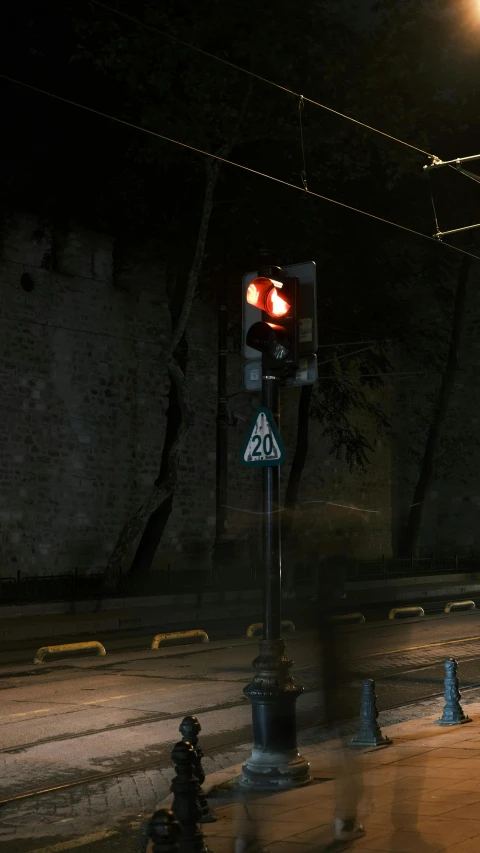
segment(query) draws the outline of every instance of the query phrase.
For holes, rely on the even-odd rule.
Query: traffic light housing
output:
[[[283,378],[294,374],[298,366],[298,319],[297,314],[298,280],[295,276],[285,276],[281,268],[274,267],[263,271],[249,283],[245,291],[243,311],[244,341],[246,347],[261,353],[263,369],[269,371],[274,375]]]
[[[271,293],[268,305],[277,302],[277,297],[285,296],[287,302],[288,280],[295,278],[297,283],[295,300],[297,367],[284,373],[271,370],[271,375],[279,375],[281,383],[284,387],[300,387],[313,384],[318,378],[316,353],[318,346],[317,294],[316,263],[311,261],[275,267],[271,267],[244,273],[242,280],[243,332],[242,336],[243,376],[243,386],[246,391],[259,391],[262,387],[262,374],[263,348],[269,344],[264,340],[258,340],[256,330],[250,331],[254,324],[266,321],[285,329],[284,316],[267,317],[264,312],[266,308],[265,299],[267,287],[258,287],[258,297],[250,285],[260,278],[277,280],[282,286],[277,289],[277,294]],[[247,338],[254,343],[255,348],[247,343]]]

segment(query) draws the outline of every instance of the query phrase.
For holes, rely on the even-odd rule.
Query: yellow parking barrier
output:
[[[100,656],[105,656],[106,652],[104,647],[99,641],[87,641],[89,642],[72,643],[53,646],[48,646],[39,648],[34,656],[33,663],[38,664],[43,663],[46,654],[55,654],[65,652],[72,652],[95,649]]]
[[[202,630],[189,630],[191,631],[179,632],[163,633],[155,635],[151,645],[151,649],[158,649],[161,643],[166,640],[175,640],[193,637],[199,638],[199,642],[205,643],[209,643],[209,638],[206,632]]]
[[[248,626],[245,636],[248,637],[253,637],[259,630],[263,629],[263,622],[256,622],[258,623],[253,623]],[[281,620],[281,629],[287,631],[295,632],[295,627],[294,623],[290,620]]]
[[[461,601],[456,601],[448,602],[445,607],[444,612],[449,614],[453,609],[460,608],[471,610],[476,609],[476,603],[472,600],[463,600]]]
[[[359,612],[351,612],[353,613],[340,614],[336,614],[329,617],[329,621],[334,622],[352,622],[356,623],[361,624],[365,623],[365,618],[363,614]]]
[[[396,618],[397,614],[409,614],[413,616],[425,616],[424,609],[420,606],[404,606],[402,607],[397,607],[390,610],[388,618],[392,620]]]

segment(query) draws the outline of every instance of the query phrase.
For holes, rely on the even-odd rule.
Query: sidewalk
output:
[[[363,772],[364,795],[359,810],[359,817],[366,827],[366,837],[350,844],[332,843],[335,787],[334,776],[340,741],[332,741],[305,749],[303,753],[310,761],[314,783],[308,787],[281,793],[248,795],[248,810],[262,849],[278,853],[319,853],[355,849],[370,853],[476,853],[480,852],[480,701],[468,705],[468,714],[473,717],[472,723],[445,728],[434,725],[439,714],[390,726],[386,732],[393,740],[392,746],[361,750],[356,757],[358,769]],[[232,853],[239,822],[246,819],[241,793],[235,787],[241,771],[239,765],[206,778],[206,787],[210,792],[210,802],[218,817],[217,823],[204,825],[203,829],[211,853]]]
[[[383,732],[393,738],[393,746],[355,751],[363,769],[364,796],[358,813],[366,828],[366,837],[349,845],[329,847],[332,835],[336,741],[329,739],[327,730],[318,727],[299,732],[300,752],[309,759],[315,782],[306,788],[275,794],[260,794],[250,799],[250,813],[255,817],[262,850],[266,853],[330,853],[346,850],[374,853],[480,853],[480,691],[465,692],[463,707],[474,722],[446,729],[434,725],[443,708],[443,700],[425,700],[411,706],[380,713]],[[66,793],[59,790],[37,802],[26,801],[4,811],[0,821],[1,853],[60,853],[77,850],[83,853],[144,853],[139,844],[145,823],[156,808],[171,805],[171,796],[164,800],[174,774],[172,764],[110,781],[89,788],[87,816],[78,789]],[[251,744],[245,743],[204,758],[207,779],[204,786],[218,818],[217,823],[203,825],[210,853],[233,853],[240,808],[238,791],[232,789],[241,772],[241,764],[250,754]],[[345,728],[354,733],[351,723]]]

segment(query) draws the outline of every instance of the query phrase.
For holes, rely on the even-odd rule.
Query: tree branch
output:
[[[166,462],[165,472],[154,483],[136,511],[127,521],[123,527],[107,566],[106,575],[110,579],[121,572],[128,550],[143,530],[151,514],[174,493],[178,476],[178,459],[193,419],[193,411],[187,402],[185,375],[181,369],[175,354],[183,335],[191,312],[199,275],[202,265],[210,220],[214,202],[214,195],[221,166],[221,161],[207,161],[206,166],[206,183],[195,251],[189,272],[182,307],[170,341],[161,358],[164,362],[171,382],[176,386],[181,416]],[[220,156],[226,156],[235,146],[248,106],[252,91],[252,82],[250,82],[231,138],[222,148]]]

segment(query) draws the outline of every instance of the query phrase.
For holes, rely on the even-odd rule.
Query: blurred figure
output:
[[[345,651],[341,646],[337,627],[330,619],[344,594],[343,586],[342,557],[333,559],[324,559],[319,563],[317,575],[317,626],[324,698],[326,722],[330,729],[335,733],[341,713],[340,687],[345,681]],[[337,753],[337,765],[335,769],[336,787],[336,803],[334,823],[334,836],[336,841],[351,841],[363,837],[366,831],[358,819],[358,806],[362,791],[361,769],[354,751],[343,741]]]
[[[319,557],[312,565],[311,574],[313,590],[314,590],[313,601],[320,601],[324,594],[325,576],[331,579],[330,585],[331,585],[330,595],[331,599],[330,605],[333,610],[338,607],[342,600],[346,598],[345,582],[347,577],[348,565],[348,558],[341,554],[333,554],[330,556]]]
[[[238,794],[238,798],[234,808],[234,853],[261,853],[261,844],[258,837],[257,818],[255,806],[249,805],[249,798],[248,793]]]

